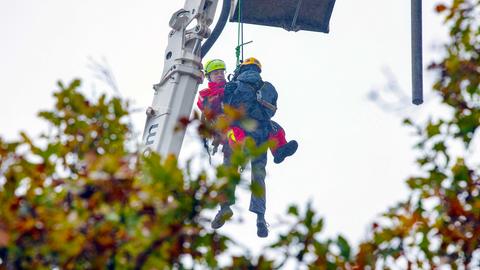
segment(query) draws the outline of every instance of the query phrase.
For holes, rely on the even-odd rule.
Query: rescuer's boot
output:
[[[265,238],[267,237],[269,232],[267,226],[268,228],[268,225],[264,218],[264,216],[262,213],[260,216],[260,213],[257,217],[257,223],[256,221],[257,229],[257,236],[261,238]]]
[[[233,215],[233,211],[231,209],[228,205],[224,206],[222,204],[221,208],[214,218],[211,223],[211,227],[214,229],[218,229],[224,225],[226,220],[230,219]]]
[[[296,151],[298,147],[298,143],[294,140],[291,141],[282,146],[277,149],[276,150],[274,154],[274,163],[278,164],[279,163],[283,162],[286,157],[293,155]]]

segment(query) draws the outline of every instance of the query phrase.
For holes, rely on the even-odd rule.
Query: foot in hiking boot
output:
[[[296,151],[298,147],[298,144],[294,139],[286,144],[280,147],[275,151],[274,158],[274,162],[277,164],[283,162],[286,157],[293,155]]]
[[[211,223],[211,227],[214,229],[218,229],[224,225],[226,220],[230,219],[233,215],[233,212],[230,207],[222,207],[216,215],[214,219],[213,219]]]
[[[268,228],[268,225],[265,220],[257,220],[257,236],[261,238],[265,238],[267,237],[269,232],[267,226]]]

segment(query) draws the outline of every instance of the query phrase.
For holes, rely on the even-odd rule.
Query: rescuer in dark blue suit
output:
[[[270,119],[275,115],[278,95],[273,85],[268,82],[263,81],[260,75],[261,69],[261,64],[256,58],[248,58],[242,64],[236,72],[232,81],[227,83],[225,87],[224,94],[223,104],[228,105],[234,108],[244,108],[247,117],[257,122],[257,127],[253,130],[243,127],[241,122],[233,124],[227,135],[230,145],[242,140],[246,136],[253,138],[258,146],[268,141],[270,133],[276,128],[275,123]],[[267,237],[268,233],[267,224],[264,217],[266,208],[265,191],[265,183],[267,158],[267,154],[265,153],[251,161],[252,173],[252,184],[257,184],[261,189],[263,193],[259,196],[255,196],[252,192],[249,210],[257,214],[257,235],[260,237]],[[235,202],[231,201],[223,204],[221,209],[212,222],[212,227],[216,229],[222,226],[227,218],[231,217],[233,214],[229,206]],[[225,163],[229,164],[229,159],[231,152],[231,148],[226,143],[224,146],[224,155]],[[296,150],[297,144],[293,140],[292,147]]]

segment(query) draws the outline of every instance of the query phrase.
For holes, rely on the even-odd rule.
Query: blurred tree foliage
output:
[[[386,212],[383,217],[372,225],[371,239],[360,245],[356,261],[357,265],[384,268],[392,264],[401,265],[406,269],[434,269],[447,265],[452,269],[480,269],[480,162],[475,156],[479,141],[477,129],[480,123],[480,0],[454,0],[447,4],[437,4],[436,11],[445,16],[445,23],[449,28],[449,40],[444,46],[444,56],[441,61],[431,64],[429,68],[439,76],[433,87],[434,92],[440,96],[443,107],[450,114],[445,117],[434,115],[425,123],[415,124],[407,118],[403,123],[414,128],[418,139],[416,146],[419,154],[417,161],[421,173],[406,180],[411,192],[409,198]]]
[[[445,58],[429,67],[439,75],[433,88],[449,112],[449,117],[432,117],[427,123],[415,123],[407,119],[405,124],[415,129],[417,138],[418,162],[421,172],[407,180],[411,196],[385,212],[379,219],[373,222],[368,238],[354,247],[342,236],[330,239],[320,237],[324,223],[309,203],[306,207],[290,206],[286,212],[288,230],[280,234],[262,253],[252,257],[247,251],[241,255],[231,255],[228,250],[237,245],[235,241],[211,229],[205,210],[215,208],[223,198],[226,188],[241,181],[238,167],[246,165],[247,160],[267,149],[268,145],[257,147],[251,141],[234,154],[232,165],[215,167],[215,179],[210,179],[206,171],[192,172],[190,165],[181,169],[174,157],[143,156],[127,144],[133,140],[128,118],[129,103],[104,95],[94,100],[87,100],[78,90],[81,81],[77,80],[68,85],[59,84],[59,90],[55,92],[56,106],[50,111],[41,112],[39,116],[49,122],[53,128],[36,140],[23,133],[18,141],[10,142],[0,139],[0,269],[206,269],[273,269],[292,264],[300,268],[321,269],[432,269],[447,265],[451,269],[475,269],[480,266],[480,184],[478,160],[474,160],[476,133],[480,121],[480,0],[453,0],[448,4],[437,4],[436,11],[445,16],[445,24],[450,28],[450,38],[445,47]],[[200,124],[199,133],[206,135],[213,128]],[[241,117],[235,112],[229,112],[230,118]],[[228,258],[219,266],[220,256]],[[220,130],[229,122],[220,121]]]

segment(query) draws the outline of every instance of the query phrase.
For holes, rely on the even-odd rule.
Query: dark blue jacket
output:
[[[224,97],[224,103],[235,108],[243,107],[246,111],[247,117],[257,121],[258,125],[257,130],[247,133],[254,138],[257,142],[266,140],[271,127],[270,121],[276,111],[266,107],[259,102],[257,98],[257,92],[261,93],[261,99],[275,106],[276,108],[277,102],[278,94],[273,85],[268,82],[264,82],[256,68],[248,68],[251,66],[244,66],[239,75],[225,86]]]

